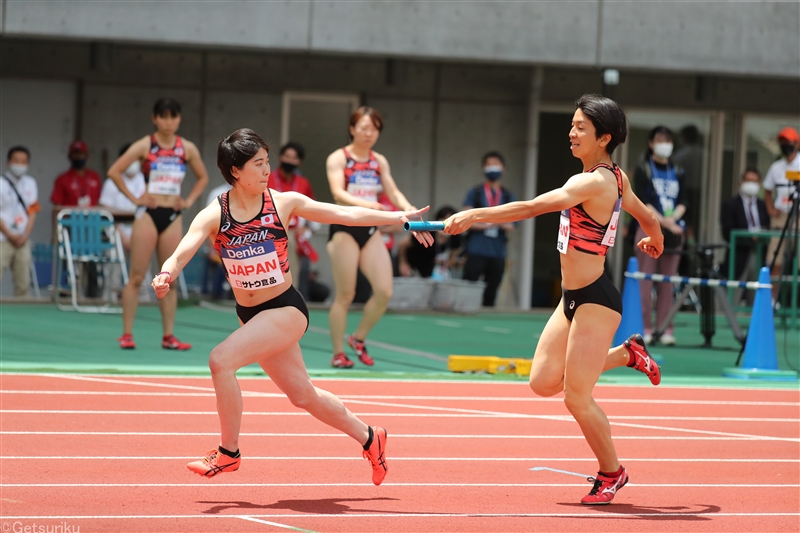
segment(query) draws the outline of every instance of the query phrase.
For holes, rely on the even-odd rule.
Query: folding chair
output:
[[[56,270],[55,300],[59,309],[91,313],[110,312],[121,313],[121,307],[111,307],[110,265],[117,263],[121,266],[124,284],[128,282],[128,272],[121,241],[115,225],[113,216],[106,210],[88,210],[66,209],[59,212],[57,218],[58,256]],[[79,303],[81,285],[79,272],[80,267],[90,263],[98,264],[104,271],[103,305],[86,305]],[[62,267],[66,264],[71,294],[71,306],[61,303],[60,287],[62,276]]]

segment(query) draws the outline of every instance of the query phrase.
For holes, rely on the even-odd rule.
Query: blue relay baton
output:
[[[407,231],[442,231],[446,228],[444,222],[440,221],[409,221],[404,223],[404,229]]]

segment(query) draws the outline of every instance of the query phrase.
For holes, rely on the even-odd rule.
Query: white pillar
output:
[[[538,156],[539,134],[539,120],[541,109],[541,94],[544,71],[543,67],[539,66],[533,68],[531,76],[531,83],[528,100],[528,123],[525,160],[525,174],[523,199],[531,199],[536,195],[537,189]],[[520,279],[518,301],[521,309],[530,309],[533,274],[535,223],[534,219],[528,219],[522,222],[522,243],[519,275]]]

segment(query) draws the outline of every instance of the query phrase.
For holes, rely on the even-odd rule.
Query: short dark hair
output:
[[[661,135],[669,137],[670,141],[674,143],[674,134],[671,129],[662,125],[658,125],[651,129],[648,135],[648,142],[653,142],[657,135]],[[646,157],[650,158],[649,157],[653,155],[653,150],[648,146],[646,152]]]
[[[382,132],[383,124],[383,120],[381,114],[374,108],[366,106],[361,106],[352,113],[350,117],[349,124],[350,127],[354,127],[364,116],[369,116],[375,128],[380,132]]]
[[[129,142],[125,144],[120,148],[118,156],[122,156],[130,147],[133,144]]]
[[[289,148],[295,151],[298,157],[301,161],[304,160],[305,153],[304,148],[301,144],[291,141],[290,141],[281,146],[279,151],[279,155],[283,155]]]
[[[251,129],[245,128],[235,131],[218,143],[217,158],[217,165],[227,183],[233,186],[237,180],[231,173],[233,167],[240,169],[250,160],[254,157],[259,150],[264,147],[269,154],[269,147],[267,143]]]
[[[759,180],[760,181],[762,177],[759,171],[756,167],[746,167],[741,176],[740,180],[744,180],[744,177],[749,173],[753,173],[757,175]]]
[[[25,153],[28,159],[30,160],[30,152],[28,148],[21,145],[17,145],[10,148],[7,154],[7,161],[10,161],[12,157],[15,152],[21,152]]]
[[[503,156],[500,152],[496,151],[490,151],[486,153],[485,153],[482,158],[482,165],[485,165],[487,160],[490,158],[496,158],[500,160],[504,167],[505,165],[505,160]]]
[[[623,109],[615,101],[597,94],[585,94],[575,101],[576,109],[580,109],[591,121],[596,131],[596,138],[599,139],[602,135],[610,134],[611,138],[605,149],[610,156],[617,146],[625,142],[627,135],[627,120]]]
[[[177,117],[181,115],[181,106],[176,100],[169,98],[161,98],[154,103],[153,112],[153,116],[163,117],[168,115],[172,117]]]

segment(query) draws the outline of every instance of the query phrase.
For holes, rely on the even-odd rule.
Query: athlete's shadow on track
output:
[[[223,511],[231,509],[242,510],[265,509],[272,509],[289,510],[302,513],[325,514],[337,515],[356,512],[371,513],[378,512],[374,509],[365,509],[353,508],[343,502],[397,501],[398,498],[380,497],[378,498],[344,498],[310,499],[280,500],[271,504],[260,504],[243,501],[198,501],[199,504],[217,504],[202,513],[207,514],[218,514]],[[382,513],[392,512],[381,510]]]
[[[714,505],[701,505],[689,507],[685,506],[654,507],[640,506],[629,504],[614,503],[610,505],[593,507],[592,511],[613,515],[628,516],[642,520],[661,521],[703,521],[710,520],[714,514],[721,512],[721,507]],[[584,509],[588,506],[578,503],[559,503],[559,505]],[[593,518],[593,514],[587,514],[584,518]]]

